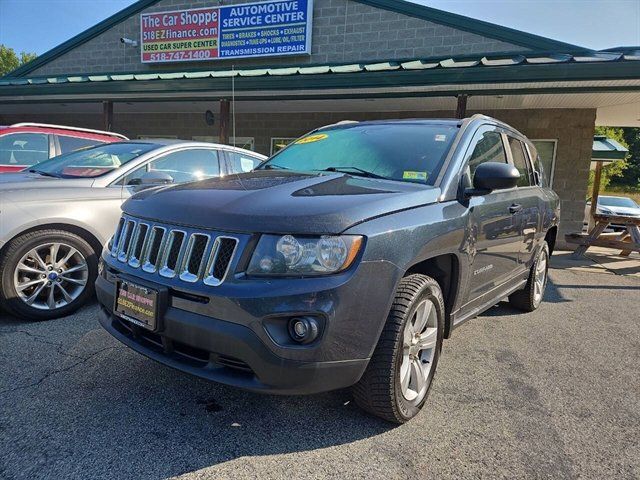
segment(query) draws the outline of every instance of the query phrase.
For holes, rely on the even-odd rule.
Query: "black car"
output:
[[[369,412],[394,422],[405,422],[418,412],[426,400],[442,346],[454,328],[507,296],[515,307],[531,312],[540,305],[547,280],[548,259],[555,243],[559,218],[559,197],[545,185],[535,147],[521,133],[496,120],[480,115],[463,120],[412,120],[339,123],[312,131],[269,159],[252,172],[143,192],[126,201],[119,227],[102,257],[101,273],[96,284],[102,326],[123,343],[157,361],[199,377],[255,391],[284,394],[307,394],[352,386],[357,403]]]

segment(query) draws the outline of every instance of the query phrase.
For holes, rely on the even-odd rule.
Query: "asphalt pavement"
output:
[[[277,478],[441,478],[640,478],[640,278],[569,270],[553,270],[544,305],[532,314],[519,313],[503,303],[457,329],[445,345],[428,404],[419,416],[404,426],[394,426],[360,412],[347,390],[306,397],[264,396],[198,380],[162,366],[122,346],[99,327],[94,303],[73,316],[55,321],[35,323],[0,316],[0,479],[54,479]]]

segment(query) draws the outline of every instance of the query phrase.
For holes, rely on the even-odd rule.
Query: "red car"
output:
[[[35,123],[18,123],[7,127],[0,126],[0,173],[19,171],[53,157],[83,148],[94,146],[103,143],[108,143],[127,140],[125,136],[111,132],[64,126]]]

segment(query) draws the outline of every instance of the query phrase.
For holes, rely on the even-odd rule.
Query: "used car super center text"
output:
[[[23,161],[32,171],[5,175],[3,195],[15,202],[27,201],[24,185],[60,198],[62,181],[111,197],[116,216],[102,219],[103,229],[91,226],[76,193],[67,198],[70,210],[63,215],[42,212],[3,233],[3,301],[13,313],[45,317],[56,311],[69,312],[90,293],[96,275],[102,325],[124,343],[157,360],[190,373],[250,389],[286,393],[307,393],[352,385],[360,406],[396,423],[410,419],[425,402],[442,342],[454,326],[508,295],[517,307],[529,310],[539,307],[546,282],[548,257],[568,232],[581,231],[594,124],[637,124],[631,109],[623,108],[638,89],[638,52],[632,49],[592,50],[405,2],[372,0],[269,2],[228,5],[193,0],[187,10],[170,0],[141,0],[0,80],[1,123],[37,122],[121,132],[134,141],[98,147],[38,166],[55,133],[45,130],[21,133],[37,136],[1,144],[8,162]],[[200,151],[194,155],[162,163],[172,148]],[[191,140],[185,145],[148,137]],[[269,300],[280,308],[255,310]],[[276,156],[256,167],[263,157],[250,151]],[[117,208],[130,194],[119,222]],[[379,396],[382,377],[391,388]],[[392,120],[441,117],[459,120]],[[394,269],[368,272],[387,263]],[[381,348],[379,338],[389,340],[390,349]],[[370,278],[381,278],[373,292]],[[199,181],[158,188],[161,184]]]

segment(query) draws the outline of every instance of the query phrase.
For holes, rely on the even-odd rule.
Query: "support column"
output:
[[[602,168],[603,162],[599,161],[596,164],[596,166],[593,187],[592,193],[590,210],[590,214],[588,222],[588,226],[589,232],[595,225],[594,214],[596,214],[601,180]]]
[[[224,144],[229,144],[229,136],[230,114],[230,104],[229,100],[225,99],[221,99],[220,102],[219,127],[219,143]]]
[[[460,94],[458,95],[457,96],[457,105],[456,109],[455,118],[460,119],[465,118],[466,116],[467,101],[468,95],[464,94]]]
[[[113,121],[113,101],[103,101],[103,129],[106,131],[112,131]]]

